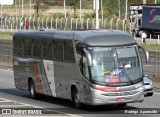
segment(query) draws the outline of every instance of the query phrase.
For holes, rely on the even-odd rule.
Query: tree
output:
[[[76,13],[76,9],[79,8],[79,4],[80,4],[79,0],[68,0],[68,4],[69,6],[73,6],[74,12],[75,15]]]
[[[160,0],[157,0],[157,3],[160,4]]]
[[[127,19],[128,11],[127,13],[128,9],[128,0],[126,0],[126,6],[125,15],[125,19]]]
[[[118,12],[119,16],[119,20],[121,17],[121,9],[120,4],[120,0],[118,0],[118,8],[119,14]]]
[[[34,6],[34,8],[36,12],[37,16],[38,16],[40,11],[44,11],[48,9],[49,9],[50,4],[54,1],[52,0],[36,0],[36,2]]]

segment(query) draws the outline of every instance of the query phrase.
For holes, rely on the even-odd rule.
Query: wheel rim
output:
[[[77,92],[75,95],[75,99],[74,99],[76,104],[80,103],[79,102],[79,96]]]
[[[32,83],[31,86],[30,90],[32,97],[34,94],[34,85]]]

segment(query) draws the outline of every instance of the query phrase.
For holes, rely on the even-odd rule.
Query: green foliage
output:
[[[119,14],[118,0],[102,0],[103,2],[102,7],[103,5],[103,17],[109,19],[114,18],[118,18]],[[34,3],[34,8],[36,12],[36,15],[42,14],[44,11],[50,8],[50,6],[55,7],[52,3],[56,3],[57,6],[63,6],[63,1],[65,0],[32,0],[32,6]],[[74,14],[71,14],[66,17],[69,17],[71,16],[75,18],[79,17],[79,16],[78,12],[77,12],[80,7],[80,0],[66,0],[66,6],[67,10],[69,8],[74,9]],[[92,9],[93,1],[94,0],[82,0],[82,9]],[[121,18],[122,19],[124,18],[125,14],[125,10],[126,0],[120,0]],[[142,4],[143,2],[143,0],[128,0],[128,17],[129,15],[129,6],[132,4]],[[86,13],[82,12],[85,13],[81,15],[86,18],[93,18],[95,17],[95,13]],[[146,0],[147,2],[147,4],[154,4],[155,0]],[[29,5],[30,0],[24,0],[24,4]],[[58,13],[54,15],[61,17],[60,13]],[[101,16],[101,6],[100,8],[100,18]],[[160,5],[160,0],[158,0],[157,1]],[[100,2],[101,5],[101,0],[99,0]],[[16,0],[18,1],[20,0]]]
[[[43,0],[44,2],[44,4],[48,5],[52,5],[50,4],[54,1],[52,0]]]
[[[48,9],[49,9],[50,5],[53,1],[51,0],[36,0],[36,2],[34,6],[34,8],[36,12],[37,16],[39,16],[39,12],[44,11]]]
[[[59,18],[64,18],[64,14],[62,13],[55,13],[50,16],[55,19],[57,18],[61,19]]]
[[[68,0],[67,3],[67,5],[72,6],[72,9],[74,9],[74,15],[76,12],[77,7],[78,9],[79,4],[79,0],[78,1],[74,0]]]
[[[113,17],[111,18],[118,17],[119,12],[118,5],[118,0],[103,0],[103,5],[104,13],[104,17],[108,18],[109,17]],[[126,0],[120,0],[121,18],[123,19],[125,15],[125,12]],[[143,4],[143,0],[128,0],[128,12],[129,14],[129,9],[130,7],[129,6],[132,4]],[[155,1],[153,0],[147,0],[147,4],[154,4]]]
[[[87,19],[88,18],[95,18],[96,17],[96,13],[84,13],[83,18]]]

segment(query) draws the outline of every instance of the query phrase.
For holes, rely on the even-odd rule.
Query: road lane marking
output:
[[[160,94],[160,93],[154,92],[154,94]]]
[[[0,101],[1,102],[9,102],[11,101],[7,101],[3,100],[5,101]]]
[[[26,106],[31,106],[35,108],[42,108],[42,107],[29,104],[24,103],[11,100],[2,98],[0,98],[0,100],[7,102],[12,102],[16,104],[20,104]],[[1,105],[0,104],[0,106],[1,106]]]
[[[13,70],[9,69],[0,69],[0,71],[8,71],[6,72],[10,71],[8,72],[13,72]]]
[[[11,104],[13,105],[0,105],[1,109],[3,107],[11,107],[9,108],[18,107],[16,108],[21,107],[27,107],[25,106],[30,107],[29,105],[17,105]],[[32,105],[31,107],[33,107]]]
[[[1,108],[10,108],[8,107],[13,108],[13,107],[16,108],[20,108],[18,107],[22,108],[26,107],[39,108],[45,109],[45,108],[38,106],[33,105],[25,103],[15,101],[7,99],[1,98],[0,99],[1,101],[0,102],[11,102],[16,104],[15,105],[14,104],[6,105],[0,105]],[[64,114],[60,116],[64,116],[65,117],[65,114],[67,116],[78,117],[82,117],[74,114],[70,114],[55,110],[52,111],[56,112],[59,116],[59,114]],[[19,104],[21,105],[16,105],[17,104]]]

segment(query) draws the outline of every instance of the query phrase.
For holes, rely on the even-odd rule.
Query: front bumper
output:
[[[95,89],[91,88],[91,98],[88,104],[91,105],[98,105],[113,104],[127,103],[142,102],[143,102],[144,98],[144,91],[143,86],[140,87],[134,90],[124,91],[123,92],[121,91],[117,92],[119,91],[114,92],[108,91],[110,92],[100,91],[99,91]],[[114,94],[117,93],[116,95]]]

